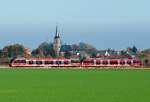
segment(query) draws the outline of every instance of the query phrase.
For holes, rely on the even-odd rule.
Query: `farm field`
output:
[[[78,69],[74,70],[74,69],[21,69],[16,68],[18,69],[0,69],[0,102],[149,102],[150,100],[150,70],[115,70],[108,69],[110,70],[101,69],[103,70],[93,69],[88,70]]]

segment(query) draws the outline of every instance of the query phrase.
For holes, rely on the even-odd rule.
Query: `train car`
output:
[[[11,67],[140,67],[142,66],[142,62],[140,60],[136,59],[93,59],[95,58],[91,59],[86,59],[82,61],[78,60],[69,59],[63,58],[56,59],[52,58],[16,58],[12,60],[10,64]]]
[[[141,67],[142,66],[142,62],[140,60],[136,59],[94,59],[93,63],[94,61],[94,65],[92,66],[99,67]]]
[[[71,67],[71,59],[60,59],[46,58],[17,58],[13,60],[10,64],[11,67]]]

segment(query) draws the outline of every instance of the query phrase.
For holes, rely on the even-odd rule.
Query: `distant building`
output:
[[[31,55],[32,50],[30,48],[26,48],[24,49],[26,54]]]
[[[31,55],[32,50],[29,48],[24,48],[25,55],[23,56],[26,57],[30,57]]]
[[[53,44],[53,49],[56,56],[57,57],[59,57],[60,53],[61,45],[61,41],[60,36],[58,31],[58,27],[56,25],[56,31]]]
[[[105,56],[110,56],[110,55],[107,50],[105,53]]]

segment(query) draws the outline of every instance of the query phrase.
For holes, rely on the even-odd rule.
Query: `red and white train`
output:
[[[69,59],[63,58],[56,59],[52,58],[15,58],[15,59],[11,61],[10,66],[13,67],[140,67],[142,66],[142,62],[140,60],[136,59],[93,59],[95,58],[91,59],[86,59],[82,61],[78,60]]]

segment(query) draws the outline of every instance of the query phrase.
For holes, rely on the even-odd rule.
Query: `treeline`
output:
[[[87,53],[90,57],[91,56],[96,52],[97,52],[97,49],[93,46],[89,44],[85,43],[80,43],[78,44],[74,44],[70,45],[64,44],[61,46],[60,57],[64,57],[69,58],[78,53],[83,52]],[[53,49],[53,43],[49,43],[45,42],[41,44],[40,44],[38,48],[34,49],[32,52],[32,56],[37,57],[55,57],[55,55]]]
[[[81,43],[69,45],[68,44],[64,44],[61,46],[60,57],[71,58],[106,58],[140,58],[147,66],[149,65],[150,57],[150,49],[142,50],[144,51],[140,51],[135,47],[137,46],[129,47],[126,49],[118,51],[110,48],[105,50],[100,50],[96,49],[93,45],[81,42]],[[15,57],[49,57],[47,58],[53,57],[51,58],[55,57],[55,55],[53,49],[53,43],[42,42],[36,49],[34,49],[31,51],[24,47],[23,45],[19,44],[10,45],[6,46],[2,49],[0,49],[0,64],[9,62],[9,60]]]
[[[10,45],[6,46],[2,49],[0,49],[0,64],[3,63],[9,62],[9,60],[15,57],[49,57],[47,58],[53,57],[51,58],[56,57],[54,52],[53,49],[53,43],[50,43],[45,42],[41,43],[36,49],[34,49],[30,52],[29,53],[28,49],[23,46],[24,45],[18,44]],[[63,57],[68,58],[73,57],[77,55],[77,53],[82,53],[82,55],[84,55],[93,56],[94,54],[97,50],[95,47],[89,44],[84,43],[81,43],[77,44],[71,44],[73,45],[64,44],[61,46],[60,57]]]

